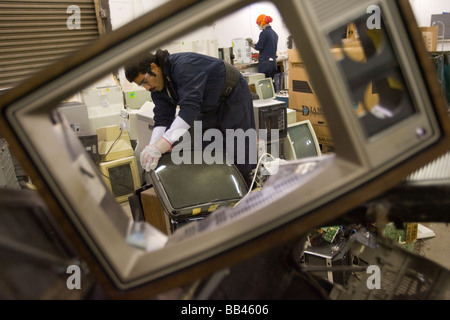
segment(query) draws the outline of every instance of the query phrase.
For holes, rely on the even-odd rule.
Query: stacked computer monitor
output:
[[[135,155],[127,131],[120,130],[118,125],[104,127],[97,129],[97,134],[99,141],[99,151],[101,158],[99,165],[99,169],[105,182],[112,192],[118,202],[125,202],[132,193],[141,186],[141,180]]]
[[[98,141],[96,132],[91,130],[87,107],[85,104],[78,101],[67,101],[59,104],[57,109],[59,114],[65,119],[76,134],[77,135],[85,150],[96,165],[99,163],[100,159],[98,151]]]
[[[113,125],[119,124],[120,113],[124,108],[124,102],[123,93],[121,87],[116,85],[112,86],[108,86],[90,87],[83,90],[80,93],[82,101],[87,107],[89,122],[91,131],[95,132],[98,128]]]
[[[253,105],[255,122],[255,126],[257,131],[258,143],[258,150],[262,150],[261,152],[270,154],[276,158],[284,158],[284,143],[287,133],[287,109],[286,104],[282,101],[275,99],[275,94],[273,86],[273,82],[271,78],[264,78],[255,81],[255,91],[259,98],[259,99],[253,101]]]

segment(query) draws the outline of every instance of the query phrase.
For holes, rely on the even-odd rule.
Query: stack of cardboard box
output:
[[[310,120],[320,144],[332,145],[332,140],[324,114],[309,77],[305,64],[298,53],[297,49],[288,49],[289,73],[289,108],[296,110],[296,121]]]

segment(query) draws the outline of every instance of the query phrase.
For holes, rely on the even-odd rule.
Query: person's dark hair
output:
[[[124,66],[125,74],[125,76],[129,82],[133,82],[133,81],[139,74],[140,73],[144,74],[149,72],[150,70],[150,64],[152,63],[156,63],[156,58],[154,54],[150,53],[149,53],[140,59],[132,61],[128,63]]]
[[[131,61],[124,66],[125,76],[129,82],[133,82],[134,79],[141,73],[143,74],[148,73],[153,76],[156,76],[150,70],[150,64],[153,63],[162,68],[163,68],[165,62],[169,54],[167,50],[157,49],[156,54],[148,53],[138,59]]]

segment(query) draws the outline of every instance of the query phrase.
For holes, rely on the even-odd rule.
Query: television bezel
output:
[[[48,147],[49,143],[60,142],[52,130],[55,125],[70,128],[53,120],[49,115],[58,103],[125,63],[127,59],[158,47],[185,34],[257,1],[243,0],[180,0],[167,3],[113,32],[106,34],[84,48],[57,62],[2,94],[0,104],[0,134],[7,139],[14,153],[34,183],[58,221],[92,271],[112,298],[148,298],[167,289],[194,281],[226,266],[250,257],[305,234],[318,225],[323,225],[362,203],[397,185],[410,173],[448,151],[450,144],[450,128],[447,107],[408,0],[378,0],[384,12],[396,11],[388,26],[393,28],[399,47],[404,46],[408,52],[401,51],[417,71],[415,80],[420,86],[420,93],[433,103],[425,103],[415,120],[430,121],[433,136],[411,145],[407,152],[390,148],[391,156],[369,161],[366,153],[373,150],[364,147],[368,142],[355,129],[358,125],[351,111],[344,104],[345,84],[334,80],[342,78],[334,66],[330,74],[329,65],[335,66],[332,57],[327,54],[328,44],[322,30],[335,20],[318,21],[311,13],[313,2],[305,0],[291,0],[271,1],[279,10],[288,26],[306,64],[316,67],[311,77],[327,118],[332,120],[329,127],[335,146],[335,156],[331,164],[296,191],[309,193],[309,200],[300,199],[294,191],[259,210],[257,219],[248,215],[237,222],[155,251],[146,253],[128,245],[120,228],[123,224],[114,223],[125,215],[116,201],[109,203],[107,212],[98,204],[107,205],[99,198],[97,204],[88,203],[91,196],[83,182],[91,174],[73,172],[73,168],[92,169],[88,161],[64,163],[69,157],[70,149],[56,150]],[[341,15],[331,12],[336,19],[345,19],[373,1],[362,1]],[[77,193],[71,194],[66,181],[77,184],[80,189]],[[96,179],[88,181],[104,192],[99,174]],[[394,144],[387,135],[381,139],[390,147]],[[104,197],[111,199],[113,194],[105,193]],[[60,176],[65,178],[66,182],[59,182]]]
[[[287,130],[287,136],[285,141],[284,152],[286,160],[295,160],[300,159],[295,152],[295,148],[294,148],[292,139],[289,133],[289,128],[305,125],[307,126],[311,134],[316,151],[317,154],[314,156],[321,156],[322,154],[317,136],[310,120],[308,120],[310,119],[304,120],[289,124],[288,123]]]

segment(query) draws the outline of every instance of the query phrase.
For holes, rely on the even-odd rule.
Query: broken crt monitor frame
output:
[[[0,103],[1,113],[0,134],[7,139],[14,153],[35,184],[62,228],[107,291],[114,297],[149,297],[163,290],[186,283],[233,263],[305,234],[316,226],[323,225],[401,182],[407,175],[447,151],[449,147],[449,120],[443,96],[408,0],[353,1],[335,0],[272,0],[290,31],[306,67],[315,70],[309,74],[326,117],[333,140],[335,153],[331,156],[311,161],[307,175],[301,168],[306,163],[288,163],[287,167],[280,166],[279,175],[271,176],[260,192],[267,191],[270,200],[262,204],[254,192],[237,206],[218,211],[202,221],[209,223],[210,228],[192,229],[185,233],[172,235],[164,246],[150,251],[132,246],[126,240],[130,221],[106,186],[68,124],[54,109],[62,101],[146,51],[154,51],[165,44],[257,1],[241,0],[170,1],[119,29],[101,37],[81,50],[56,63],[2,94]],[[329,50],[343,47],[342,36],[351,21],[356,24],[366,59],[358,62],[344,53],[338,60]],[[365,104],[364,92],[371,81],[381,98],[376,104]],[[292,170],[291,174],[283,175],[284,170]],[[275,193],[269,188],[277,188]]]

